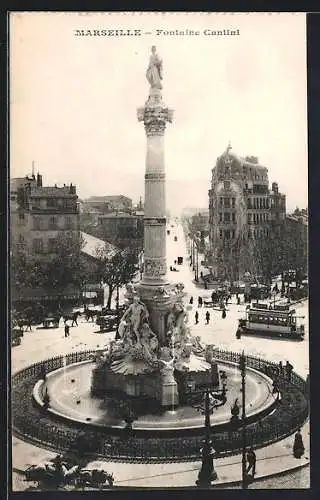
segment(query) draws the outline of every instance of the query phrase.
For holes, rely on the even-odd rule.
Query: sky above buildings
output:
[[[165,141],[168,209],[175,214],[186,206],[207,207],[211,173],[217,157],[224,151],[230,140],[234,153],[241,155],[255,155],[269,169],[269,182],[278,181],[280,191],[287,193],[287,210],[307,206],[307,103],[306,80],[306,31],[304,14],[176,14],[36,13],[15,13],[11,18],[10,51],[10,72],[11,178],[31,173],[32,161],[43,176],[45,184],[76,183],[80,198],[96,195],[124,194],[137,201],[144,196],[144,177],[146,141],[143,125],[137,121],[137,108],[145,103],[149,88],[145,75],[151,47],[155,44],[164,66],[163,99],[174,111],[174,122],[167,126]],[[91,30],[112,29],[142,29],[142,36],[75,36],[77,29]],[[156,30],[177,30],[199,30],[200,35],[158,35]],[[222,29],[239,30],[240,35],[228,36],[208,34]]]

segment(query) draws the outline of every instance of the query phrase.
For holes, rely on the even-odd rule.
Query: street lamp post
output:
[[[192,264],[193,268],[192,266],[193,271],[195,271],[195,244],[194,237],[192,237],[192,252],[193,256],[192,260]]]
[[[207,387],[205,394],[205,406],[204,410],[205,416],[205,440],[204,445],[202,449],[202,462],[201,469],[198,475],[198,479],[196,482],[196,486],[204,488],[210,488],[212,481],[217,479],[217,474],[214,468],[213,458],[215,453],[212,443],[211,436],[210,415],[212,412],[214,407],[210,410],[210,391]]]
[[[196,253],[197,251],[196,256],[196,279],[197,283],[199,279],[199,273],[198,275],[199,267],[199,263],[198,252],[199,252],[198,248],[198,244],[196,244]]]
[[[241,373],[241,378],[242,382],[241,386],[242,398],[242,489],[247,489],[247,485],[248,485],[247,481],[246,464],[246,411],[245,407],[246,399],[246,392],[245,394],[246,386],[246,361],[245,356],[243,351],[240,357],[240,362],[239,362]]]
[[[197,391],[193,392],[195,384],[191,377],[188,382],[189,401],[190,405],[205,415],[205,438],[203,447],[201,451],[202,462],[196,483],[197,487],[202,488],[210,488],[211,482],[217,479],[217,474],[214,468],[213,460],[215,453],[211,437],[211,433],[210,416],[216,408],[225,404],[227,400],[226,396],[227,388],[226,390],[227,377],[225,373],[221,374],[222,388],[215,390],[209,387],[205,388],[205,392],[201,391]],[[201,397],[199,402],[199,396]]]
[[[116,331],[116,335],[115,339],[118,340],[120,338],[119,335],[119,285],[117,285],[116,294],[117,292],[116,299],[116,312],[117,316]]]

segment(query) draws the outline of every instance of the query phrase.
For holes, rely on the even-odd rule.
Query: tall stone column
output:
[[[141,287],[152,287],[162,286],[168,283],[167,275],[166,252],[166,215],[165,182],[164,141],[164,134],[167,122],[172,122],[173,111],[166,106],[162,100],[161,89],[157,88],[151,87],[148,99],[144,107],[138,108],[138,120],[144,123],[147,141],[145,180],[144,237],[144,269],[143,278],[140,284]]]

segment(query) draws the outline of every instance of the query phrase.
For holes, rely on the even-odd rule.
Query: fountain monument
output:
[[[219,387],[219,377],[217,365],[209,348],[205,349],[201,344],[199,337],[193,337],[188,326],[188,315],[183,302],[185,296],[183,283],[171,284],[167,276],[166,251],[166,212],[165,187],[164,135],[167,123],[172,123],[173,111],[162,101],[163,64],[153,45],[146,76],[150,87],[148,98],[144,106],[138,109],[138,121],[143,122],[147,139],[146,152],[145,187],[144,240],[144,270],[141,282],[136,286],[128,284],[126,296],[128,307],[120,322],[119,329],[120,339],[111,343],[110,348],[98,362],[93,372],[91,389],[93,394],[102,395],[111,390],[120,390],[130,396],[149,396],[159,401],[162,407],[176,407],[182,399],[185,393],[209,384],[213,387]]]

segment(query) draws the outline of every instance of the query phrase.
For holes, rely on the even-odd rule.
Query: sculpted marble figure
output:
[[[148,69],[147,67],[146,77],[151,87],[157,89],[162,89],[162,85],[161,81],[163,77],[162,67],[162,60],[156,52],[156,47],[152,46],[150,59]]]
[[[155,357],[155,351],[157,350],[158,346],[158,340],[156,336],[151,329],[148,323],[144,323],[142,326],[141,331],[141,340],[140,340],[143,351],[144,357],[145,360],[150,361],[154,359]]]
[[[174,368],[175,358],[172,357],[168,348],[165,347],[161,349],[161,356],[159,360],[161,368],[160,369],[161,374],[162,378],[164,384],[173,384],[175,383],[174,374]]]
[[[145,305],[141,302],[138,296],[135,296],[132,303],[122,317],[119,327],[119,333],[122,338],[128,338],[129,334],[129,331],[134,334],[136,342],[140,344],[140,333],[139,329],[144,322],[148,321],[149,314],[147,309]]]

